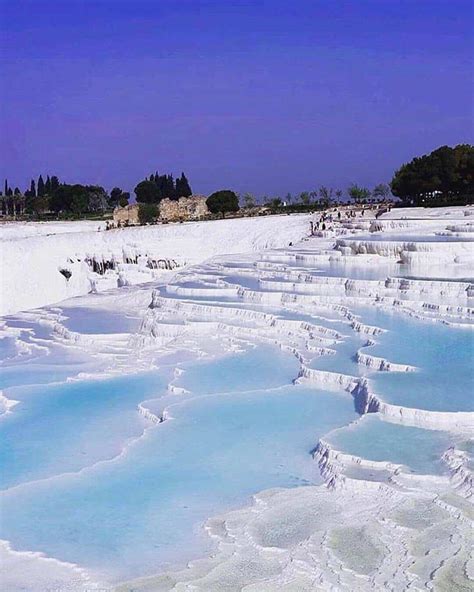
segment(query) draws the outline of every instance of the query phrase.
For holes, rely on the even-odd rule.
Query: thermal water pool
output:
[[[319,440],[334,429],[348,424],[357,417],[349,394],[321,391],[309,385],[291,385],[299,369],[295,358],[272,346],[260,346],[214,360],[180,365],[183,372],[172,383],[191,392],[187,396],[168,397],[168,420],[150,429],[117,459],[67,476],[59,472],[77,470],[98,459],[94,452],[100,448],[102,459],[123,441],[124,435],[137,438],[149,424],[135,412],[138,402],[164,394],[166,379],[157,372],[108,380],[26,389],[16,418],[3,426],[11,447],[4,464],[11,484],[54,474],[48,481],[26,484],[3,493],[2,537],[11,541],[15,549],[41,550],[48,555],[85,566],[111,582],[151,573],[202,555],[211,550],[212,544],[200,527],[207,517],[247,503],[252,494],[271,487],[288,487],[320,482],[318,470],[309,453]],[[394,426],[371,416],[350,429],[337,431],[332,441],[346,451],[372,459],[402,463],[415,472],[440,472],[439,458],[451,440],[424,430]],[[350,340],[349,350],[339,352],[345,359],[356,342]],[[418,331],[433,325],[416,321]],[[379,313],[371,309],[367,315],[373,321]],[[389,326],[390,314],[380,325]],[[14,438],[20,433],[24,434],[24,442]],[[394,320],[393,334],[397,336],[397,324]]]
[[[452,437],[443,432],[431,431],[414,427],[404,426],[383,421],[378,414],[369,414],[350,426],[338,429],[325,439],[338,450],[353,455],[373,461],[394,463],[403,465],[411,472],[423,474],[440,474],[446,472],[446,468],[441,461],[441,456],[452,443]],[[416,454],[412,453],[416,449]]]
[[[78,332],[82,334],[91,334],[132,333],[138,330],[141,320],[139,316],[133,316],[116,313],[105,310],[83,307],[61,307],[61,315],[66,317],[63,321],[64,326],[70,330]]]
[[[393,362],[415,366],[415,372],[377,372],[370,375],[374,390],[385,401],[404,406],[437,411],[474,411],[474,399],[472,395],[474,386],[474,369],[472,363],[474,356],[474,331],[468,326],[464,328],[448,326],[438,322],[422,321],[394,312],[388,312],[376,307],[354,309],[369,323],[387,330],[375,337],[376,344],[363,350],[368,354],[385,358]]]
[[[321,390],[310,384],[292,385],[301,368],[297,358],[279,347],[245,342],[252,333],[241,329],[261,329],[266,338],[302,348],[310,340],[309,331],[294,324],[287,333],[274,319],[252,316],[249,311],[272,313],[284,320],[305,321],[338,331],[342,338],[332,346],[337,355],[316,357],[307,365],[332,372],[369,376],[371,387],[382,399],[423,408],[445,410],[469,409],[469,374],[465,368],[472,342],[465,331],[416,320],[374,307],[350,307],[362,321],[388,330],[374,337],[376,345],[363,349],[367,354],[418,367],[415,373],[374,372],[355,363],[355,354],[366,342],[369,335],[355,333],[348,319],[319,303],[292,310],[234,297],[220,297],[192,298],[161,289],[161,299],[157,311],[156,323],[175,322],[192,329],[194,324],[220,322],[233,327],[225,341],[235,351],[219,358],[193,361],[183,351],[197,337],[183,338],[179,355],[168,350],[166,363],[151,372],[96,381],[27,386],[26,382],[43,382],[56,363],[59,369],[66,358],[53,354],[48,363],[34,363],[22,383],[21,366],[9,368],[5,377],[15,386],[7,393],[20,402],[0,423],[0,436],[6,444],[1,461],[4,468],[2,500],[2,538],[9,540],[15,549],[36,551],[77,564],[112,582],[157,572],[206,554],[214,545],[201,526],[210,516],[250,503],[252,494],[273,487],[293,487],[321,482],[318,467],[310,454],[321,437],[345,452],[373,460],[401,463],[411,472],[438,474],[446,470],[439,459],[453,439],[444,433],[384,423],[378,416],[367,416],[349,428],[332,431],[357,419],[349,393]],[[90,313],[86,307],[74,312],[64,306],[65,327],[94,338],[102,333],[130,332],[138,327],[137,319]],[[157,424],[138,412],[138,408],[165,411],[166,421]],[[202,265],[203,281],[182,282],[182,288],[212,288]],[[215,275],[238,285],[241,275],[224,270]],[[73,361],[63,373],[49,375],[63,382],[68,372],[78,373]],[[257,278],[242,282],[246,288],[263,291]],[[312,274],[325,271],[318,266],[299,267]],[[381,268],[373,267],[369,275],[381,277]],[[432,378],[437,379],[439,389],[433,389]],[[180,299],[186,306],[172,308]],[[355,265],[349,274],[360,273]],[[40,339],[49,339],[46,329]]]
[[[227,395],[205,395],[180,403],[170,408],[172,418],[150,430],[113,463],[99,465],[75,475],[61,476],[48,481],[24,486],[3,494],[2,504],[4,516],[1,536],[11,541],[15,548],[40,550],[51,556],[80,564],[112,579],[121,579],[155,572],[169,563],[176,564],[201,555],[210,549],[211,542],[199,527],[206,518],[227,509],[248,503],[252,494],[270,487],[290,487],[319,481],[317,469],[309,453],[320,436],[332,429],[355,418],[351,398],[345,395],[314,390],[308,387],[288,385],[280,388]]]
[[[11,391],[11,396],[19,401],[13,413],[3,419],[0,425],[0,437],[3,445],[0,450],[1,478],[1,490],[29,481],[50,477],[64,472],[77,471],[98,461],[116,456],[128,439],[140,435],[144,429],[144,419],[135,411],[138,404],[145,398],[159,397],[166,389],[165,373],[152,372],[104,380],[92,380],[16,388]]]

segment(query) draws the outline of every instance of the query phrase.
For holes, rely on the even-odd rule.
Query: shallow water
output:
[[[196,363],[184,367],[185,371],[181,377],[174,381],[176,385],[190,391],[194,394],[216,394],[250,390],[269,389],[290,383],[298,376],[299,366],[296,359],[270,346],[260,346],[237,354],[226,356],[216,361]]]
[[[366,416],[354,425],[336,431],[328,437],[328,441],[337,449],[373,461],[383,461],[405,465],[410,472],[425,474],[437,474],[446,473],[446,466],[441,463],[440,459],[443,453],[452,443],[452,438],[442,432],[437,432],[385,422],[376,413]],[[416,454],[412,453],[416,449]]]
[[[320,436],[341,423],[351,421],[355,416],[350,398],[343,395],[328,393],[301,386],[288,386],[280,389],[195,399],[171,408],[173,419],[153,428],[117,462],[94,469],[75,477],[64,477],[52,482],[24,488],[4,497],[2,536],[13,541],[21,541],[21,548],[39,549],[50,555],[124,578],[154,572],[167,563],[181,561],[185,544],[187,559],[199,556],[209,548],[210,542],[198,529],[208,515],[247,503],[251,494],[270,487],[288,487],[318,482],[318,473],[309,453]]]
[[[370,317],[370,322],[388,331],[375,337],[376,345],[363,350],[369,354],[386,358],[393,362],[410,364],[416,367],[418,371],[409,373],[387,372],[372,373],[373,390],[388,402],[406,406],[438,411],[474,411],[474,368],[472,362],[474,358],[474,331],[469,328],[456,328],[433,322],[422,322],[404,315],[384,312],[374,307],[370,310],[358,309],[365,318]]]
[[[359,366],[355,360],[355,355],[358,349],[362,347],[368,339],[358,334],[351,334],[346,326],[345,334],[342,341],[330,347],[336,351],[335,355],[316,356],[309,364],[309,367],[327,371],[338,372],[344,374],[355,376],[364,373],[363,368]]]
[[[62,324],[72,331],[76,331],[82,334],[102,334],[125,333],[130,333],[138,331],[141,320],[139,316],[133,317],[100,309],[81,307],[61,307],[62,314],[67,317]]]
[[[0,380],[7,396],[19,401],[13,412],[0,418],[2,482],[3,493],[1,535],[17,549],[36,551],[92,569],[112,581],[155,573],[167,566],[181,564],[206,553],[214,545],[201,526],[211,516],[249,503],[252,495],[264,489],[321,483],[318,468],[310,454],[321,437],[342,451],[371,460],[403,464],[407,472],[436,475],[445,472],[439,458],[454,441],[448,434],[383,422],[376,414],[347,427],[356,417],[352,397],[344,392],[319,390],[310,385],[292,385],[300,370],[299,360],[285,349],[261,342],[234,341],[232,353],[223,346],[218,356],[194,360],[199,348],[184,341],[162,353],[161,367],[153,371],[98,380],[66,381],[80,372],[100,372],[99,356],[52,342],[51,327],[28,320],[9,318],[12,327],[25,329],[25,344],[40,338],[41,349],[23,363],[9,337],[0,342],[0,354],[4,362]],[[400,313],[382,311],[378,306],[350,307],[362,322],[385,329],[364,352],[394,362],[417,366],[416,372],[374,372],[354,362],[357,350],[366,344],[369,335],[356,333],[347,319],[314,298],[314,303],[299,309],[296,302],[286,307],[242,300],[239,296],[206,296],[178,295],[160,288],[163,298],[215,306],[208,312],[164,312],[159,320],[189,326],[217,321],[232,325],[232,329],[260,326],[271,333],[273,318],[257,321],[232,313],[232,309],[270,313],[281,319],[307,322],[340,332],[341,338],[330,346],[336,355],[315,356],[304,348],[310,334],[297,328],[279,337],[288,346],[302,349],[310,367],[353,376],[369,376],[372,390],[389,403],[439,411],[473,410],[473,331],[413,319]],[[410,275],[415,271],[384,258],[374,266],[354,256],[342,262],[305,263],[292,259],[282,251],[272,257],[306,274],[382,280],[390,275]],[[65,303],[61,308],[66,328],[93,338],[101,334],[130,333],[139,330],[142,311],[128,315]],[[258,278],[239,274],[239,268],[255,270],[259,255],[225,261],[225,267],[205,264],[178,275],[181,288],[219,288],[218,279],[256,291],[263,291]],[[166,421],[158,424],[138,413],[138,405],[146,400],[146,408],[159,415],[166,409]],[[218,351],[221,336],[205,334],[207,339]],[[366,470],[358,478],[381,478]],[[277,270],[272,279],[281,280]]]
[[[13,391],[12,395],[19,403],[12,414],[5,418],[0,425],[0,437],[2,441],[0,452],[1,475],[0,488],[5,489],[27,481],[45,478],[65,472],[77,471],[98,461],[110,458],[118,454],[127,439],[141,434],[144,428],[144,420],[136,411],[136,407],[143,399],[161,396],[166,390],[166,379],[154,372],[139,375],[103,380],[82,381],[51,386],[24,387]]]

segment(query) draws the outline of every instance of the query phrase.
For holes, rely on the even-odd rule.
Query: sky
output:
[[[473,143],[473,17],[471,0],[239,0],[0,0],[0,179],[7,177],[11,186],[25,189],[33,176],[56,175],[64,182],[117,186],[130,191],[150,172],[187,174],[194,192],[208,194],[223,187],[267,197],[314,190],[322,185],[345,189],[351,182],[370,187],[389,180],[400,164],[445,144]]]

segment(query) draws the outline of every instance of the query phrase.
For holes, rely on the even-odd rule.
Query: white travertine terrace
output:
[[[352,398],[361,423],[372,413],[384,421],[449,434],[456,443],[441,456],[447,472],[437,475],[413,474],[407,466],[387,461],[375,461],[337,450],[326,438],[313,442],[314,473],[323,479],[323,485],[264,491],[255,495],[252,505],[208,520],[206,528],[218,547],[212,556],[190,563],[188,567],[117,586],[116,591],[211,591],[274,592],[415,590],[462,591],[472,589],[474,566],[467,552],[472,534],[473,477],[469,453],[462,446],[472,433],[474,413],[467,411],[437,411],[387,403],[382,392],[373,392],[371,372],[417,373],[418,367],[369,353],[387,329],[363,322],[356,308],[363,307],[413,316],[423,322],[447,324],[472,330],[474,288],[464,266],[473,262],[474,243],[469,242],[471,207],[424,212],[416,209],[393,211],[376,220],[335,223],[330,236],[307,238],[308,217],[286,217],[252,221],[252,226],[233,230],[223,247],[208,244],[209,227],[184,225],[192,237],[184,239],[179,226],[173,239],[189,241],[180,253],[172,252],[170,239],[156,255],[196,266],[154,276],[168,283],[136,294],[118,289],[103,298],[102,306],[136,307],[147,307],[139,332],[130,339],[120,335],[114,343],[105,335],[85,336],[64,327],[60,316],[38,310],[37,317],[53,328],[56,341],[93,352],[110,362],[111,372],[132,363],[144,368],[152,352],[172,353],[184,344],[195,356],[210,357],[262,343],[271,343],[295,358],[300,368],[293,381],[325,390],[343,392]],[[149,258],[161,229],[127,230],[119,240],[108,233],[97,233],[108,245],[106,260]],[[344,274],[355,261],[371,271],[389,262],[396,266],[400,261],[413,271],[363,279]],[[353,355],[362,375],[337,371],[338,346],[349,338],[359,339]],[[57,562],[57,581],[64,582],[68,572],[78,591],[100,587],[78,567]],[[142,401],[136,409],[155,430],[170,417],[167,406],[159,409],[149,401]],[[179,384],[180,366],[167,386],[167,396],[177,401],[191,394]],[[9,562],[14,554],[18,569],[33,558],[2,548]],[[123,271],[132,284],[140,263],[121,263]],[[442,263],[444,275],[423,276],[423,266]],[[66,297],[64,291],[39,292],[45,303]],[[48,558],[37,556],[33,567],[39,574]],[[69,257],[64,236],[59,240],[62,259]],[[226,221],[217,233],[223,240],[232,224]],[[201,255],[190,256],[199,240],[205,242]],[[7,411],[14,412],[13,403],[4,397],[0,401]],[[227,254],[255,250],[251,256],[231,257]],[[82,283],[66,295],[85,294]],[[319,361],[334,360],[334,366],[318,368]],[[329,275],[332,264],[337,265],[339,275]],[[110,284],[116,286],[117,276],[112,269]],[[358,239],[356,235],[370,232],[375,236]],[[118,253],[116,242],[127,242]],[[279,237],[279,225],[289,225]],[[290,236],[307,239],[297,244]],[[141,274],[150,281],[150,270]],[[83,275],[90,281],[90,268]],[[106,253],[91,245],[97,254]]]
[[[209,532],[219,543],[219,552],[212,558],[193,563],[185,570],[134,582],[138,590],[165,590],[180,590],[235,589],[258,592],[268,590],[372,590],[389,589],[438,590],[467,590],[469,586],[469,557],[459,544],[469,536],[470,523],[464,502],[453,499],[459,494],[463,500],[471,498],[473,478],[466,464],[466,454],[452,448],[442,457],[450,470],[450,482],[456,493],[443,493],[451,489],[446,477],[410,476],[402,465],[372,461],[338,452],[322,439],[315,448],[314,457],[329,488],[326,492],[318,488],[267,492],[255,496],[255,506],[208,521]],[[287,307],[320,314],[325,309],[345,320],[353,331],[370,336],[364,347],[371,346],[384,329],[362,323],[349,310],[358,301],[407,312],[414,316],[456,324],[456,319],[470,319],[473,289],[469,281],[389,277],[385,280],[358,280],[308,274],[287,268],[286,262],[302,267],[331,259],[330,251],[313,254],[276,253],[267,255],[251,269],[240,273],[258,280],[260,289],[239,288],[237,295],[243,303]],[[378,413],[387,420],[428,429],[447,430],[465,436],[472,429],[474,414],[467,412],[437,412],[388,404],[370,390],[370,382],[357,377],[308,367],[299,352],[301,370],[297,380],[316,384],[319,388],[342,389],[352,394],[359,413]],[[412,252],[454,264],[472,257],[471,245],[439,243],[432,248],[421,243],[387,242],[374,245],[353,241],[336,241],[336,248],[349,246],[352,254],[361,252],[413,261]],[[233,305],[216,312],[215,307],[195,302],[188,306],[171,305],[194,322],[205,322],[217,314],[222,325],[230,324],[236,337],[251,329],[239,324],[240,319],[253,319],[256,324],[272,324],[268,317],[249,310],[237,312]],[[416,367],[371,355],[362,348],[355,353],[357,363],[377,371],[416,372]],[[419,222],[392,221],[379,223],[378,231],[419,228]],[[209,288],[202,292],[190,288],[175,292],[190,299],[210,296]],[[434,535],[438,523],[451,532],[452,545]],[[300,344],[310,353],[312,340],[301,334]],[[277,338],[283,342],[295,336],[279,332]],[[234,297],[224,283],[215,289]],[[421,552],[424,544],[430,553]]]

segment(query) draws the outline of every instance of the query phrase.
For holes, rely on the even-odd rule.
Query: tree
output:
[[[220,190],[212,194],[207,198],[206,203],[211,213],[221,213],[224,218],[226,212],[234,212],[239,210],[239,203],[237,195],[232,190]]]
[[[250,193],[245,193],[242,198],[244,208],[251,208],[255,207],[256,203],[255,197]]]
[[[285,199],[286,205],[290,205],[292,203],[293,199],[292,194],[289,192],[288,192],[285,197]]]
[[[89,210],[89,193],[87,188],[79,184],[71,185],[61,184],[51,197],[50,202],[50,207],[55,213],[66,212],[71,212],[77,215],[79,215]]]
[[[70,210],[71,202],[71,193],[69,188],[70,186],[64,184],[59,187],[58,188],[51,197],[50,204],[51,210],[57,214],[66,211]]]
[[[4,195],[7,196],[8,196],[9,190],[8,183],[7,179],[5,179],[4,186]]]
[[[49,176],[48,174],[45,184],[45,194],[50,195],[51,193],[51,181]]]
[[[118,205],[119,203],[120,207],[126,207],[129,203],[130,194],[127,192],[123,192],[120,197],[119,200]]]
[[[139,221],[142,225],[155,222],[159,215],[159,209],[156,204],[148,203],[139,203],[138,215]]]
[[[413,158],[410,162],[403,165],[396,171],[390,185],[393,194],[400,198],[404,204],[423,205],[447,205],[451,203],[469,203],[474,197],[474,146],[467,144],[461,144],[452,148],[448,146],[442,146],[429,154]]]
[[[303,205],[307,206],[310,204],[311,198],[310,193],[306,191],[301,193],[300,194],[299,199]]]
[[[277,198],[273,198],[268,201],[265,205],[271,208],[272,209],[278,209],[283,206],[283,202],[280,197],[279,199],[277,196]]]
[[[34,179],[31,179],[29,196],[32,198],[35,198],[36,196],[36,190],[35,183]]]
[[[108,197],[106,192],[104,188],[100,186],[86,186],[87,198],[88,203],[87,206],[88,211],[95,212],[104,212],[107,208],[108,201]]]
[[[329,207],[332,200],[333,193],[333,189],[332,188],[328,188],[324,186],[321,186],[319,190],[319,195],[320,201],[322,206],[326,208]]]
[[[74,184],[76,185],[70,186],[70,192],[71,196],[70,207],[71,212],[76,215],[80,215],[90,210],[89,196],[89,192],[87,188],[79,184]]]
[[[168,198],[173,200],[177,200],[181,196],[178,196],[176,190],[173,176],[171,174],[165,176],[163,184],[163,198]]]
[[[385,200],[389,197],[391,193],[390,188],[388,185],[384,184],[379,184],[374,187],[374,188],[372,192],[373,197],[378,199]]]
[[[354,200],[355,203],[360,203],[364,201],[370,197],[370,192],[367,188],[361,187],[353,183],[348,189],[348,194],[350,198]]]
[[[342,190],[338,189],[339,190],[336,190],[335,194],[338,201],[340,201],[342,197],[343,193]]]
[[[58,189],[60,185],[59,180],[57,176],[52,176],[51,179],[51,187],[50,189],[52,194]]]
[[[38,217],[49,209],[49,204],[50,198],[45,195],[40,197],[38,196],[34,197],[31,202],[31,209],[36,216]]]
[[[172,174],[165,174],[161,175],[155,172],[138,184],[135,190],[138,202],[147,203],[159,203],[161,199],[168,198],[173,200],[177,200],[181,197],[189,197],[192,193],[188,180],[183,172],[179,178],[175,181]]]
[[[183,190],[184,188],[181,181],[181,178],[177,178],[175,184],[175,192],[179,200],[179,197],[183,197]]]
[[[136,201],[143,203],[158,203],[162,200],[162,195],[159,188],[155,182],[150,180],[146,180],[141,182],[135,187],[134,191],[136,195]]]
[[[181,177],[176,179],[176,194],[178,198],[183,196],[188,197],[192,195],[192,191],[188,181],[183,171]]]
[[[111,190],[110,195],[108,201],[109,206],[113,208],[117,206],[123,193],[122,191],[119,187],[115,187]]]
[[[183,194],[184,196],[188,197],[192,195],[192,190],[188,180],[184,173],[182,173],[181,178],[181,183]]]
[[[454,191],[460,196],[466,196],[466,202],[471,203],[474,196],[474,147],[467,144],[456,145],[454,149],[456,171],[457,173],[457,179]]]
[[[110,195],[107,202],[110,208],[115,208],[119,206],[123,208],[128,205],[128,201],[130,198],[130,193],[127,191],[123,191],[118,187],[114,187],[110,193]]]
[[[37,195],[41,197],[44,195],[45,195],[45,185],[42,176],[40,175],[38,180],[37,189]]]

